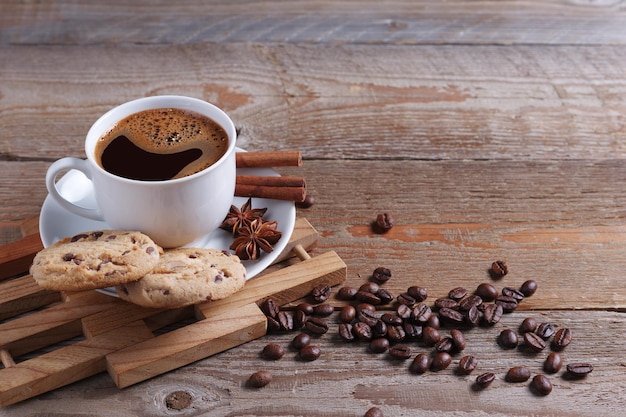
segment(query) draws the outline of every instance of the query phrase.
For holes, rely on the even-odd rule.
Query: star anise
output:
[[[239,236],[234,241],[229,248],[235,251],[236,255],[242,260],[255,260],[259,258],[261,250],[269,254],[274,249],[272,245],[276,244],[283,234],[277,230],[277,222],[273,221],[269,222],[262,219],[256,219],[247,226],[240,228],[237,232]]]
[[[267,208],[252,209],[251,197],[240,209],[233,205],[232,204],[229,212],[219,228],[226,230],[231,232],[233,236],[236,236],[239,230],[249,226],[254,220],[262,219],[267,209]]]

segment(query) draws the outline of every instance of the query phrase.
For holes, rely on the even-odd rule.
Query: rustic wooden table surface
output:
[[[279,173],[305,175],[315,205],[298,211],[321,235],[313,255],[333,249],[348,265],[346,285],[357,287],[368,281],[375,267],[390,267],[394,277],[383,286],[396,295],[417,284],[428,289],[430,303],[458,285],[473,290],[481,282],[517,287],[528,278],[536,280],[540,289],[494,327],[467,330],[467,353],[479,359],[478,370],[466,377],[455,373],[460,353],[446,370],[418,375],[409,372],[409,362],[370,352],[366,343],[342,343],[337,335],[337,314],[330,317],[331,331],[316,341],[323,353],[315,362],[298,361],[292,349],[279,361],[262,360],[259,352],[271,341],[287,346],[296,333],[272,334],[120,391],[105,372],[0,410],[1,416],[361,416],[374,405],[387,416],[621,416],[626,405],[626,280],[626,5],[621,1],[344,1],[126,2],[24,2],[15,0],[2,2],[0,17],[0,244],[19,240],[23,222],[37,215],[47,194],[43,179],[49,163],[64,156],[84,157],[83,140],[90,125],[109,108],[131,99],[158,94],[178,94],[202,98],[227,110],[237,126],[240,146],[248,150],[301,149],[304,167],[279,169]],[[516,328],[526,316],[572,329],[573,341],[562,354],[565,363],[588,362],[595,368],[585,379],[570,379],[562,372],[549,376],[554,390],[547,397],[534,394],[526,383],[507,383],[503,375],[514,365],[528,365],[533,375],[541,373],[546,352],[533,355],[522,349],[504,350],[495,342],[503,328]],[[374,234],[369,224],[383,211],[395,216],[395,227],[386,234]],[[275,379],[261,390],[246,386],[248,375],[262,369],[271,371]],[[189,393],[193,401],[178,411],[168,407],[165,398],[175,390]],[[509,265],[509,275],[494,282],[486,272],[493,261],[502,259]],[[485,390],[473,389],[477,372],[495,372],[495,382]],[[433,351],[419,342],[410,342],[414,355]]]

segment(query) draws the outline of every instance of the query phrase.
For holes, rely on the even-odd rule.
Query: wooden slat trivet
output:
[[[247,282],[242,290],[227,299],[179,309],[166,310],[146,309],[94,291],[78,293],[59,293],[43,291],[32,283],[31,275],[0,281],[0,319],[15,316],[13,320],[0,323],[0,360],[4,367],[0,371],[0,407],[15,403],[107,370],[118,387],[123,388],[207,357],[259,337],[266,333],[266,318],[257,305],[270,296],[280,304],[286,304],[306,296],[313,287],[322,283],[333,286],[343,282],[346,277],[346,264],[332,251],[311,258],[305,249],[310,249],[317,241],[318,234],[305,219],[298,219],[291,240],[276,262],[296,256],[302,260],[285,267],[267,271]],[[19,257],[21,264],[42,247],[31,236],[23,247],[12,243],[12,256],[3,256],[0,266],[3,270],[5,264],[16,265],[14,257]],[[32,358],[20,357],[61,342],[66,344]],[[169,331],[158,333],[162,329],[182,321],[181,326]],[[22,272],[26,272],[28,266],[22,265]]]

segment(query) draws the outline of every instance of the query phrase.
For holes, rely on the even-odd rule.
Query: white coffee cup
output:
[[[152,96],[131,101],[114,108],[100,117],[88,131],[85,142],[86,159],[68,157],[55,161],[47,170],[46,185],[49,193],[60,206],[72,213],[87,218],[106,222],[112,229],[138,230],[148,235],[158,244],[166,248],[182,246],[210,233],[218,227],[226,216],[234,198],[236,171],[235,149],[236,135],[234,124],[227,114],[215,106],[199,99],[181,96]],[[159,181],[144,181],[130,179],[110,174],[97,163],[94,151],[97,140],[117,122],[132,114],[154,108],[176,108],[194,111],[210,118],[221,126],[228,134],[228,147],[226,152],[217,162],[201,171],[182,178]],[[56,176],[69,169],[81,171],[92,182],[97,208],[82,207],[64,198],[56,188]]]

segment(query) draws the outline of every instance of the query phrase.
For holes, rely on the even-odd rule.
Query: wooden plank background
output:
[[[377,265],[390,267],[395,276],[386,286],[396,294],[410,285],[424,285],[435,298],[458,284],[471,288],[489,278],[486,270],[495,259],[507,259],[512,273],[496,285],[516,285],[531,277],[539,282],[539,291],[498,327],[469,333],[471,352],[479,353],[480,369],[497,372],[499,379],[486,391],[471,390],[471,377],[458,377],[451,369],[418,377],[407,372],[407,366],[370,353],[364,345],[344,346],[333,333],[317,340],[324,353],[316,363],[299,362],[291,350],[282,361],[267,363],[258,354],[269,341],[287,344],[294,334],[272,335],[119,392],[104,374],[0,411],[0,416],[45,415],[97,415],[101,416],[168,415],[163,399],[176,388],[193,394],[195,406],[180,415],[282,415],[359,416],[375,404],[388,416],[415,415],[436,416],[478,415],[615,416],[624,412],[626,380],[623,346],[626,341],[624,273],[626,264],[626,3],[617,0],[585,1],[345,1],[127,2],[25,2],[14,0],[0,5],[0,244],[20,238],[22,221],[38,214],[46,194],[43,178],[49,163],[63,156],[84,156],[82,141],[90,125],[108,109],[127,100],[154,94],[182,94],[209,100],[229,112],[239,132],[239,145],[250,150],[301,149],[305,166],[279,172],[306,176],[315,206],[297,211],[321,233],[316,253],[334,249],[348,265],[348,285],[361,285]],[[590,361],[596,368],[590,377],[579,382],[553,377],[554,393],[543,399],[531,394],[526,386],[506,384],[502,379],[507,367],[522,360],[538,372],[541,358],[501,350],[494,341],[499,329],[516,326],[527,315],[573,328],[576,339],[566,352],[566,359]],[[246,388],[246,376],[261,368],[271,369],[276,379],[262,391]],[[383,210],[395,215],[397,226],[385,235],[373,234],[368,224]]]

